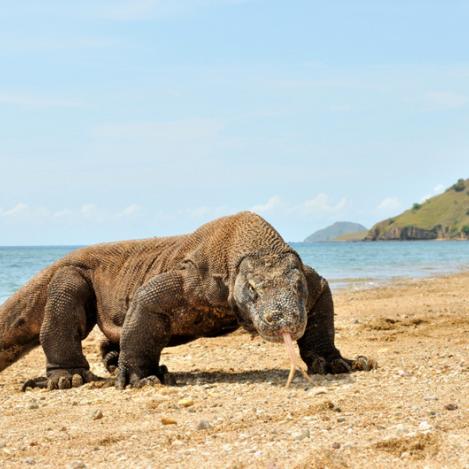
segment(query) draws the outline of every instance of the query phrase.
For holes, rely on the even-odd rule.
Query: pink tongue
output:
[[[283,339],[289,356],[291,364],[296,364],[296,358],[293,346],[293,343],[290,334],[287,333],[283,333]]]
[[[289,387],[294,376],[296,368],[298,368],[305,378],[310,382],[313,382],[309,376],[300,364],[294,350],[293,342],[289,333],[283,333],[282,335],[288,354],[290,361],[290,372],[287,380],[286,387]]]

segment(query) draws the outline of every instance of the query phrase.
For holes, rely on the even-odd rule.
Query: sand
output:
[[[310,384],[298,372],[289,389],[284,387],[290,368],[283,344],[270,344],[241,332],[223,338],[205,339],[164,351],[162,360],[176,376],[179,385],[173,387],[157,386],[121,391],[89,385],[76,389],[50,392],[39,390],[22,393],[18,390],[25,379],[43,374],[44,354],[38,348],[0,375],[0,467],[131,467],[268,468],[427,467],[469,467],[469,344],[469,274],[394,283],[386,287],[361,291],[344,290],[335,295],[336,305],[337,345],[346,357],[365,353],[379,362],[378,370],[339,376],[315,376]],[[99,333],[95,331],[85,342],[85,350],[94,372],[105,375],[97,353]]]

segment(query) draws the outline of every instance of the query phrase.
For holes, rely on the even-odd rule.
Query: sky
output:
[[[83,0],[79,2],[23,0],[19,2],[1,2],[0,23],[0,245],[81,244],[184,233],[215,217],[250,209],[269,220],[288,241],[298,241],[330,223],[343,220],[362,223],[367,227],[451,186],[458,178],[469,176],[469,1],[368,0],[294,1],[262,0]]]

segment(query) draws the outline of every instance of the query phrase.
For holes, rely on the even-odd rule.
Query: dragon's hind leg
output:
[[[82,351],[81,341],[87,336],[96,323],[96,314],[93,306],[94,298],[94,293],[81,270],[71,265],[58,270],[49,284],[48,295],[40,336],[40,341],[47,359],[46,376],[27,381],[23,386],[23,390],[29,387],[46,387],[50,389],[65,389],[98,379],[89,369],[89,365]]]

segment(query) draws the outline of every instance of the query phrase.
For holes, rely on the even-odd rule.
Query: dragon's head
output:
[[[304,334],[307,318],[306,306],[308,293],[306,280],[300,259],[293,253],[286,254],[247,256],[240,263],[233,290],[233,298],[243,322],[248,328],[253,326],[260,335],[267,340],[274,342],[282,342],[282,333],[288,333],[294,341]]]

